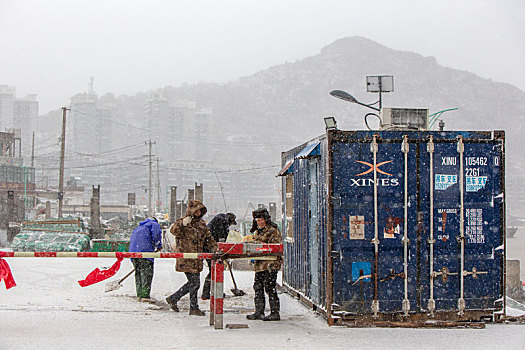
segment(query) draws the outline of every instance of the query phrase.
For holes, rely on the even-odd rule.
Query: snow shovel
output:
[[[233,274],[231,265],[229,261],[226,261],[226,263],[230,272],[231,277],[234,285],[234,288],[231,289],[231,292],[236,296],[242,296],[246,294],[245,291],[238,289],[236,283],[235,279]]]
[[[105,288],[105,292],[108,292],[116,290],[120,288],[121,287],[121,283],[135,271],[135,269],[134,269],[124,276],[124,277],[117,281],[112,281],[106,284]]]

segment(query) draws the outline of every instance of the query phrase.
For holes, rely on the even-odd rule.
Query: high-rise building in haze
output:
[[[28,158],[31,154],[32,132],[36,130],[39,109],[39,105],[35,94],[30,94],[23,98],[16,98],[16,88],[8,85],[0,85],[0,131],[16,132],[20,134],[21,142],[21,155]]]

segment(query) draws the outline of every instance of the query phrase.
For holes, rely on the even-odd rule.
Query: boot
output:
[[[194,309],[190,309],[189,314],[189,315],[198,316],[204,316],[206,315],[204,311],[202,311],[198,308]]]
[[[263,320],[265,317],[264,312],[256,311],[254,313],[246,316],[247,319],[250,320]]]
[[[206,279],[204,283],[201,296],[202,300],[209,300],[210,298],[210,291],[211,281],[207,279]]]
[[[166,301],[170,306],[171,308],[174,312],[178,312],[180,311],[177,305],[177,301],[172,300],[169,296],[168,298],[167,296]]]
[[[280,305],[279,300],[274,300],[276,301],[270,301],[270,308],[271,312],[270,315],[267,316],[263,318],[263,321],[276,321],[280,320],[280,315],[279,313],[280,309]]]
[[[154,304],[157,302],[154,299],[150,298],[139,298],[140,303],[141,302],[144,302],[152,304]]]
[[[260,320],[264,319],[265,315],[264,314],[265,305],[265,301],[264,299],[260,300],[255,299],[255,309],[256,309],[254,313],[246,316],[247,319],[250,320]]]

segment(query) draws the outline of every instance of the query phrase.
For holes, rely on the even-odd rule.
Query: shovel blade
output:
[[[241,296],[245,295],[245,291],[238,289],[233,288],[232,290],[231,288],[231,292],[236,296]]]
[[[105,287],[105,292],[108,292],[116,290],[120,288],[121,287],[121,283],[120,285],[119,281],[113,281],[108,283],[107,283]]]

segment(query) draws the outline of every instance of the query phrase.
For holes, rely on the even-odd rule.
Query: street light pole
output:
[[[64,167],[65,147],[65,143],[66,121],[66,111],[71,109],[65,108],[67,107],[62,107],[62,126],[61,143],[60,166],[59,177],[58,204],[58,218],[62,218],[63,198],[63,189]]]

